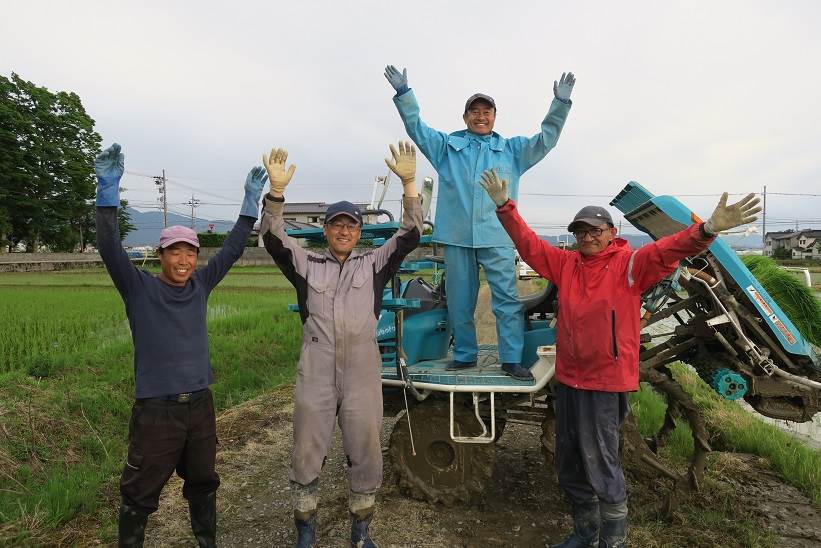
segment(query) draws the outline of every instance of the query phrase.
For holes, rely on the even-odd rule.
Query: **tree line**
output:
[[[0,246],[11,251],[23,246],[30,252],[43,250],[67,252],[84,250],[96,241],[94,200],[96,185],[94,174],[94,159],[101,149],[101,137],[94,129],[94,120],[87,114],[78,95],[72,92],[52,92],[12,73],[10,79],[0,74]],[[127,202],[121,199],[120,218],[121,238],[134,229],[126,209]]]

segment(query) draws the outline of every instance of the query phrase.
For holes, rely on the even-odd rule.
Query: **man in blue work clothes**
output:
[[[554,98],[538,133],[532,137],[505,138],[493,131],[497,106],[490,96],[478,92],[466,101],[463,118],[467,128],[449,134],[431,128],[421,120],[414,92],[408,86],[407,71],[389,65],[384,75],[396,91],[394,101],[408,134],[439,174],[438,203],[433,240],[444,245],[444,255],[449,275],[446,279],[449,317],[454,333],[453,361],[448,368],[455,371],[476,366],[478,350],[474,318],[479,285],[478,267],[483,267],[492,296],[492,307],[496,320],[499,355],[503,371],[520,380],[533,380],[531,372],[521,365],[524,334],[524,320],[516,286],[513,244],[495,216],[495,205],[480,186],[481,174],[490,168],[509,182],[510,196],[518,197],[519,177],[538,162],[555,146],[571,106],[570,97],[575,81],[572,73],[563,74],[559,82],[554,82]]]

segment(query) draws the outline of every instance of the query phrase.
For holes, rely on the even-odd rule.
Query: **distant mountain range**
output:
[[[125,238],[124,244],[130,246],[157,245],[163,225],[163,214],[159,211],[153,211],[141,212],[132,208],[128,208],[133,223],[137,228]],[[760,235],[752,235],[748,236],[728,236],[723,238],[733,249],[759,249],[763,247]],[[206,232],[210,224],[214,224],[214,231],[218,233],[227,233],[233,226],[236,221],[214,220],[196,218],[197,232]],[[651,241],[649,236],[642,234],[622,234],[621,237],[627,240],[632,248],[637,248]],[[191,226],[191,218],[172,213],[168,213],[168,225],[176,225]],[[555,236],[540,236],[540,238],[549,242],[553,245],[558,245],[559,237]]]
[[[130,207],[126,210],[131,214],[131,223],[137,228],[125,237],[124,246],[156,246],[159,241],[160,233],[163,227],[163,213],[159,211],[153,211],[141,212]],[[211,220],[195,218],[197,232],[207,232],[210,224],[214,224],[214,231],[218,233],[227,233],[234,225],[236,221]],[[168,212],[168,226],[174,225],[191,226],[191,218]]]

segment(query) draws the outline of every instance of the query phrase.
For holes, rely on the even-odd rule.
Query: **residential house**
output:
[[[788,249],[792,259],[808,259],[821,260],[821,230],[813,229],[807,229],[803,230],[791,230],[776,232],[769,232],[765,234],[764,255],[770,257],[774,256],[777,250],[782,249]]]

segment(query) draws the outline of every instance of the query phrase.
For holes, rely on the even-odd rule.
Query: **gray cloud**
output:
[[[374,175],[383,174],[387,144],[405,136],[381,70],[389,63],[407,67],[426,122],[442,131],[460,129],[463,99],[478,90],[494,95],[500,108],[496,129],[506,136],[535,133],[551,99],[553,81],[566,69],[577,73],[574,107],[557,148],[522,179],[521,193],[613,195],[633,178],[658,194],[706,194],[754,192],[821,193],[819,89],[821,74],[814,66],[821,55],[817,34],[821,5],[808,0],[779,5],[766,2],[505,2],[327,2],[144,2],[135,4],[6,1],[0,28],[0,73],[14,72],[49,89],[77,91],[107,143],[123,143],[128,171],[154,176],[164,168],[171,180],[171,200],[180,211],[195,187],[204,202],[227,203],[217,196],[240,202],[245,174],[270,146],[287,146],[298,169],[288,200],[369,200]],[[607,203],[607,198],[522,195],[522,210],[529,222],[546,226],[561,225],[584,203]],[[821,221],[821,198],[772,195],[767,200],[771,228],[785,228],[797,219]],[[128,197],[136,204],[150,203],[157,195],[149,178],[127,175]],[[708,216],[718,196],[681,198],[698,213]],[[202,217],[234,218],[238,206],[201,206]],[[429,164],[420,162],[420,175],[433,174]],[[399,188],[394,187],[388,199],[398,200]]]

